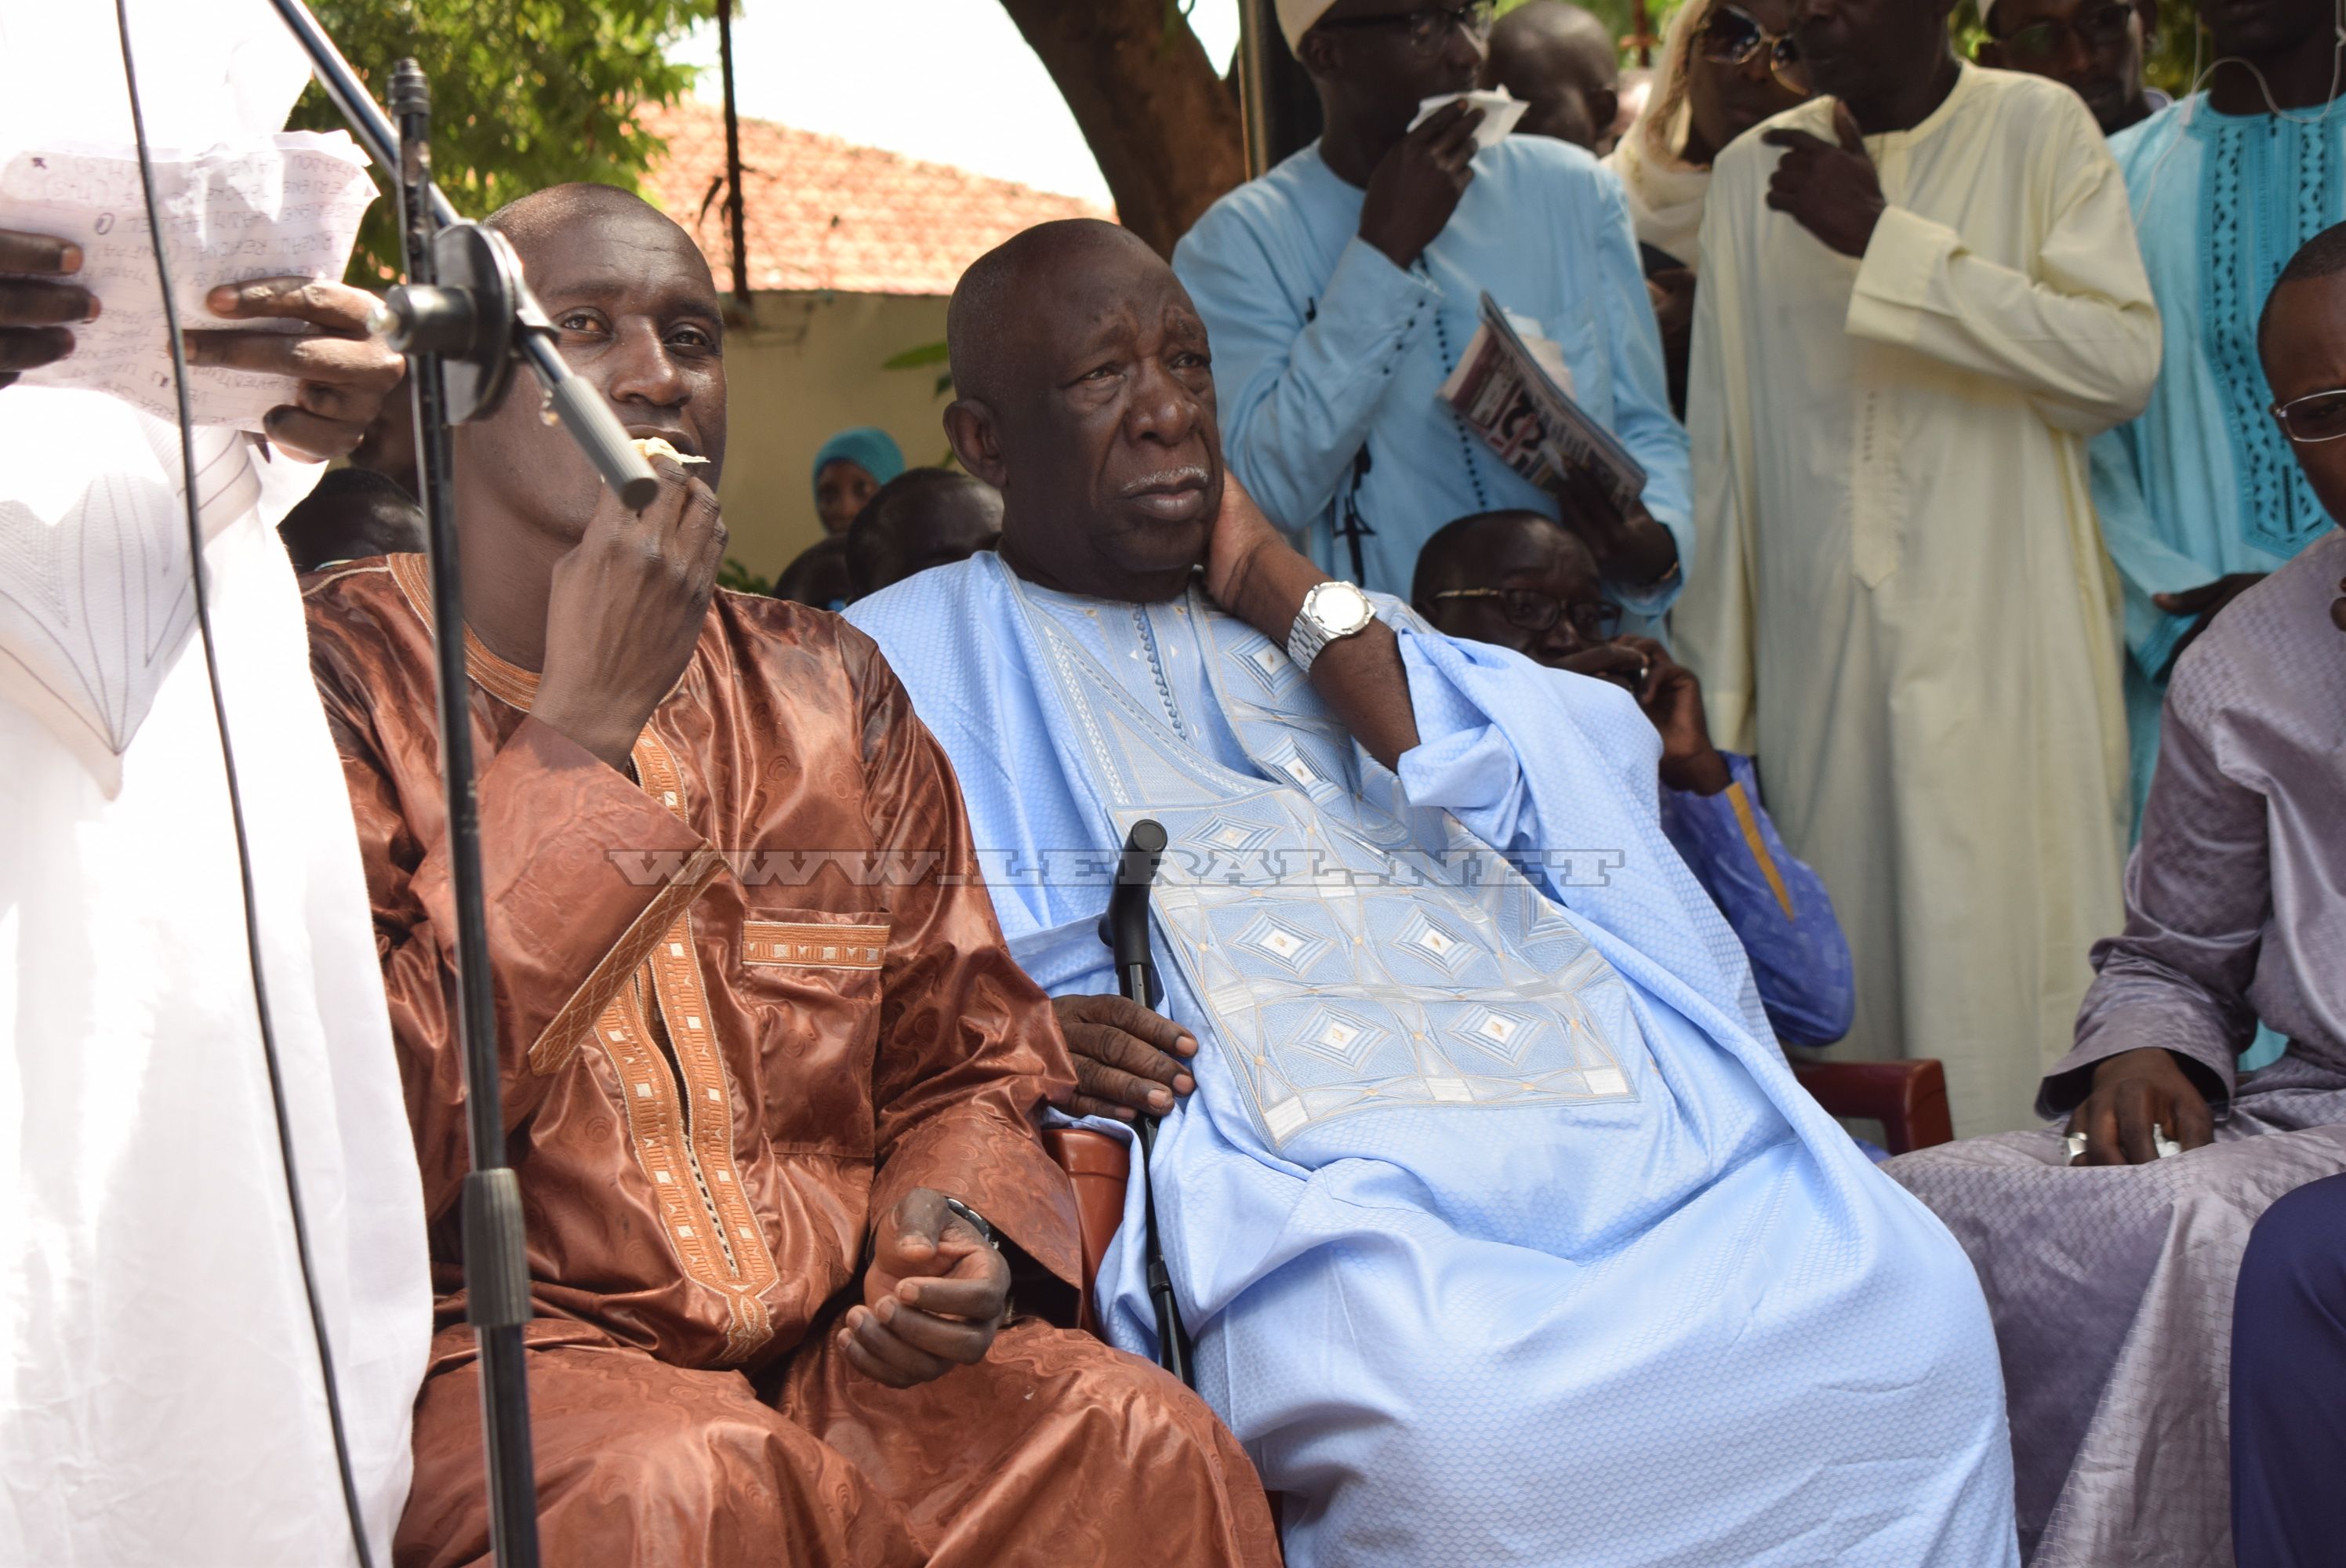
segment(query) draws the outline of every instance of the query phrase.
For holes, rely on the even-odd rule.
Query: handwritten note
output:
[[[373,190],[363,157],[346,135],[303,132],[194,154],[159,153],[153,158],[158,213],[182,328],[231,326],[209,311],[204,298],[216,286],[277,275],[340,278]],[[167,329],[136,150],[69,144],[19,153],[0,172],[0,228],[58,236],[81,245],[85,262],[75,280],[92,290],[102,307],[97,321],[75,327],[76,351],[65,360],[23,377],[23,382],[109,392],[166,420],[178,417]],[[195,422],[258,431],[268,410],[293,401],[294,384],[286,378],[207,367],[190,369],[189,388]],[[300,331],[300,322],[239,322],[235,327]]]

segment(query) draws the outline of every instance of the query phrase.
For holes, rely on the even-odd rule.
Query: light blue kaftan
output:
[[[1054,993],[1113,989],[1096,929],[1117,844],[1141,816],[1162,821],[1173,841],[1151,905],[1167,1011],[1198,1034],[1198,1092],[1165,1121],[1153,1171],[1163,1239],[1205,1394],[1289,1503],[1284,1537],[1294,1568],[1465,1568],[1574,1563],[1708,1568],[1994,1568],[2016,1562],[2000,1369],[1976,1279],[1954,1243],[1799,1089],[1770,1040],[1735,939],[1658,825],[1658,736],[1626,692],[1428,631],[1390,601],[1422,739],[1394,776],[1357,748],[1280,650],[1198,596],[1144,607],[1029,589],[985,553],[909,580],[854,606],[954,763],[1012,949]],[[1120,1347],[1152,1354],[1137,1184],[1099,1284],[1106,1330]]]
[[[1362,586],[1406,597],[1421,545],[1446,522],[1487,509],[1522,508],[1558,516],[1556,500],[1509,470],[1434,396],[1475,333],[1483,291],[1562,348],[1578,403],[1614,433],[1649,474],[1644,503],[1676,538],[1684,572],[1694,571],[1687,436],[1670,411],[1659,341],[1619,180],[1581,149],[1545,137],[1510,137],[1476,155],[1472,182],[1445,229],[1406,271],[1356,236],[1365,193],[1329,170],[1314,144],[1217,202],[1178,244],[1172,262],[1209,327],[1224,443],[1231,467],[1276,524],[1300,535],[1325,570],[1353,579],[1350,547],[1335,535],[1353,505],[1363,527]],[[1684,574],[1659,588],[1618,593],[1626,608],[1648,618],[1666,610]]]
[[[2303,241],[2346,217],[2346,104],[2298,112],[2301,119],[2218,114],[2201,95],[2174,105],[2112,139],[2111,149],[2125,173],[2143,258],[2166,331],[2162,367],[2145,413],[2096,439],[2090,448],[2094,497],[2106,541],[2123,579],[2127,647],[2127,695],[2137,820],[2157,750],[2160,707],[2176,647],[2191,621],[2157,609],[2150,595],[2194,588],[2232,573],[2274,571],[2330,526],[2274,420],[2256,342],[2259,314],[2279,272]]]

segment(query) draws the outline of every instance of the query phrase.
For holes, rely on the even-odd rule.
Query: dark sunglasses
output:
[[[1556,596],[1535,589],[1486,587],[1443,591],[1433,596],[1436,601],[1451,599],[1496,599],[1508,624],[1535,633],[1550,630],[1568,614],[1574,633],[1586,642],[1596,643],[1609,642],[1618,632],[1624,612],[1620,606],[1606,601],[1585,601],[1567,606]]]
[[[1786,89],[1802,97],[1808,97],[1811,90],[1796,40],[1789,34],[1770,33],[1751,15],[1732,5],[1719,5],[1708,16],[1697,42],[1701,56],[1709,62],[1732,68],[1743,66],[1765,50],[1770,74]]]
[[[2124,40],[2136,12],[2125,0],[2116,0],[2109,4],[2087,9],[2070,20],[2052,18],[2025,26],[1997,41],[2014,56],[2041,61],[2051,58],[2059,52],[2065,36],[2074,35],[2090,52],[2106,48]]]
[[[1454,27],[1480,42],[1488,40],[1496,15],[1494,0],[1471,0],[1461,5],[1433,5],[1405,12],[1325,20],[1316,24],[1312,31],[1395,27],[1404,29],[1410,44],[1419,51],[1431,54],[1437,49]]]

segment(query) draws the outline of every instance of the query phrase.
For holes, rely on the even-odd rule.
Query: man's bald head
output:
[[[1581,74],[1589,85],[1613,86],[1618,76],[1617,47],[1607,25],[1593,13],[1566,0],[1531,0],[1498,20],[1493,30],[1491,47],[1492,62],[1554,52],[1559,63]]]
[[[1130,230],[1105,220],[1080,219],[1043,223],[1022,231],[972,263],[958,282],[949,302],[947,330],[950,368],[958,396],[993,402],[1019,372],[1008,361],[1026,340],[1030,313],[1055,306],[1049,291],[1096,263],[1121,259],[1141,265],[1162,262],[1154,250]]]
[[[1501,18],[1494,29],[1483,78],[1485,86],[1502,87],[1531,106],[1517,128],[1524,133],[1549,136],[1595,150],[1618,113],[1619,54],[1610,29],[1590,11],[1561,0],[1532,0]]]
[[[484,226],[504,234],[525,260],[546,246],[576,239],[583,225],[607,222],[669,229],[689,241],[688,234],[656,207],[635,193],[612,186],[589,182],[571,182],[543,188],[508,202],[484,220]],[[705,259],[699,270],[709,276]],[[691,254],[700,255],[696,245]]]
[[[958,562],[992,545],[999,535],[1003,512],[1001,495],[982,481],[949,469],[913,467],[881,487],[859,512],[844,534],[853,597],[862,597],[934,566]]]
[[[1606,601],[1596,557],[1578,536],[1542,513],[1507,510],[1474,514],[1451,522],[1428,539],[1414,567],[1412,603],[1436,628],[1449,635],[1515,648],[1539,662],[1557,666],[1611,635],[1619,615]]]
[[[1205,327],[1180,282],[1162,259],[1129,231],[1097,220],[1066,220],[1028,229],[974,262],[957,286],[948,310],[948,348],[958,399],[946,410],[945,425],[962,466],[1004,494],[1002,558],[1023,577],[1067,591],[1143,601],[1178,594],[1203,555],[1221,492],[1220,446]]]
[[[1427,539],[1415,564],[1412,586],[1412,600],[1422,607],[1443,593],[1496,585],[1520,554],[1553,554],[1596,576],[1596,559],[1581,539],[1542,513],[1507,509],[1471,514],[1446,524]]]

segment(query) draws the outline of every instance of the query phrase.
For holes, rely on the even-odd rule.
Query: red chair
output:
[[[1096,1280],[1103,1257],[1120,1226],[1130,1165],[1127,1145],[1110,1135],[1086,1128],[1046,1128],[1042,1135],[1048,1152],[1070,1178],[1078,1213],[1085,1280]],[[1097,1333],[1097,1323],[1091,1319],[1092,1291],[1086,1288],[1084,1297],[1086,1329]]]
[[[1953,1132],[1943,1064],[1934,1059],[1794,1064],[1795,1076],[1829,1113],[1838,1117],[1870,1119],[1882,1123],[1886,1148],[1894,1155],[1953,1141]],[[1094,1278],[1121,1222],[1130,1166],[1127,1145],[1108,1135],[1083,1128],[1052,1128],[1043,1134],[1047,1150],[1070,1177],[1078,1211],[1086,1278]]]
[[[1943,1067],[1938,1059],[1793,1064],[1794,1076],[1828,1112],[1837,1117],[1876,1120],[1883,1126],[1884,1146],[1892,1156],[1951,1142],[1953,1136]]]

